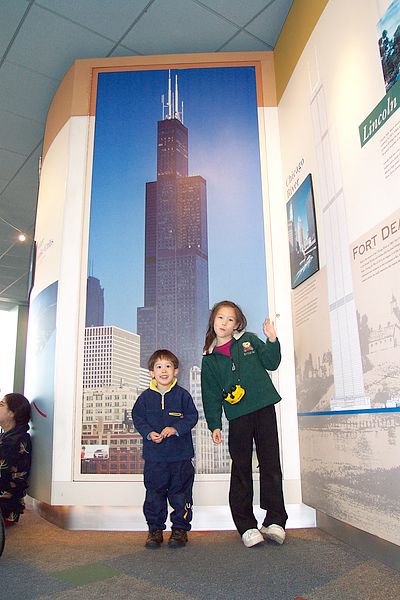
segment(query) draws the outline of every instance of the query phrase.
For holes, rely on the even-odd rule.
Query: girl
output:
[[[15,393],[8,393],[0,401],[0,426],[4,432],[0,434],[0,507],[6,526],[17,522],[24,509],[24,497],[26,493],[31,462],[31,439],[28,432],[31,409],[30,403],[23,395]]]
[[[215,304],[211,312],[205,341],[201,372],[202,396],[206,420],[215,444],[222,443],[221,425],[222,407],[229,422],[229,450],[232,461],[229,501],[233,519],[245,546],[250,547],[263,542],[264,538],[282,544],[285,538],[285,526],[287,518],[282,491],[282,477],[279,454],[279,445],[274,404],[281,400],[266,370],[277,370],[281,359],[280,346],[273,323],[267,317],[262,326],[267,339],[264,344],[255,334],[245,332],[247,321],[241,309],[233,302],[225,300]],[[260,471],[260,506],[267,511],[262,527],[258,531],[252,503],[253,495],[252,462],[253,439],[255,442]]]

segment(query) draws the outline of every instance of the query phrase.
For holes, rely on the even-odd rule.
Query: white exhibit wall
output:
[[[60,265],[57,310],[57,324],[55,406],[54,468],[53,479],[54,501],[58,503],[57,494],[59,482],[69,481],[73,479],[73,459],[75,452],[74,435],[75,425],[78,356],[78,337],[81,309],[81,258],[84,245],[83,227],[85,208],[87,197],[85,193],[87,177],[87,162],[89,139],[89,119],[85,117],[71,117],[68,124],[69,140],[65,161],[68,166],[65,188],[65,203],[62,238],[62,253]]]
[[[322,14],[296,66],[279,105],[279,123],[282,157],[282,187],[285,193],[283,204],[292,199],[310,172],[313,181],[320,270],[292,291],[293,326],[296,361],[296,384],[299,421],[302,486],[304,501],[330,516],[395,544],[399,544],[400,451],[400,387],[399,383],[400,285],[400,220],[399,204],[400,174],[400,85],[382,70],[379,39],[387,27],[389,42],[400,21],[399,1],[379,3],[374,0],[355,0],[350,3],[331,0]]]
[[[31,432],[34,450],[30,484],[30,494],[38,500],[48,503],[52,502],[54,413],[55,397],[54,389],[55,381],[56,321],[58,283],[62,253],[64,208],[66,200],[65,195],[68,166],[69,128],[67,124],[54,140],[41,165],[38,204],[35,233],[36,256],[33,286],[30,297],[26,361],[25,394],[33,404]],[[65,458],[69,457],[68,449],[65,449]]]
[[[286,236],[286,213],[283,194],[278,113],[278,108],[259,108],[259,123],[261,144],[262,183],[263,187],[266,251],[270,318],[275,321],[278,335],[282,349],[282,360],[278,371],[272,374],[273,380],[283,399],[277,407],[285,498],[288,503],[301,503],[301,491],[296,398],[294,368],[294,353],[292,327],[291,298],[289,285],[290,277],[289,252]]]

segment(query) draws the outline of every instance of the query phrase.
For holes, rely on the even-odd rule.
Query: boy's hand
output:
[[[218,445],[222,443],[223,439],[222,438],[222,434],[220,429],[214,429],[212,433],[212,439],[214,443],[214,444]]]
[[[265,335],[269,340],[271,342],[275,342],[277,337],[276,332],[274,325],[274,322],[272,321],[268,318],[266,318],[263,324],[263,330]]]
[[[177,432],[177,430],[173,427],[165,427],[161,432],[160,436],[161,435],[163,439],[169,437],[174,436]]]
[[[158,443],[162,442],[164,438],[163,437],[161,434],[154,431],[150,432],[150,437],[153,442]]]

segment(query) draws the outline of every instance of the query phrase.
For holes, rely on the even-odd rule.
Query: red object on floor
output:
[[[17,523],[14,521],[10,521],[5,519],[4,521],[5,527],[13,526]]]

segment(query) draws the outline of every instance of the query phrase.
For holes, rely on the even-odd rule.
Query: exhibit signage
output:
[[[384,124],[397,109],[399,107],[400,97],[400,80],[393,85],[385,96],[363,122],[359,127],[361,147],[363,147]]]

